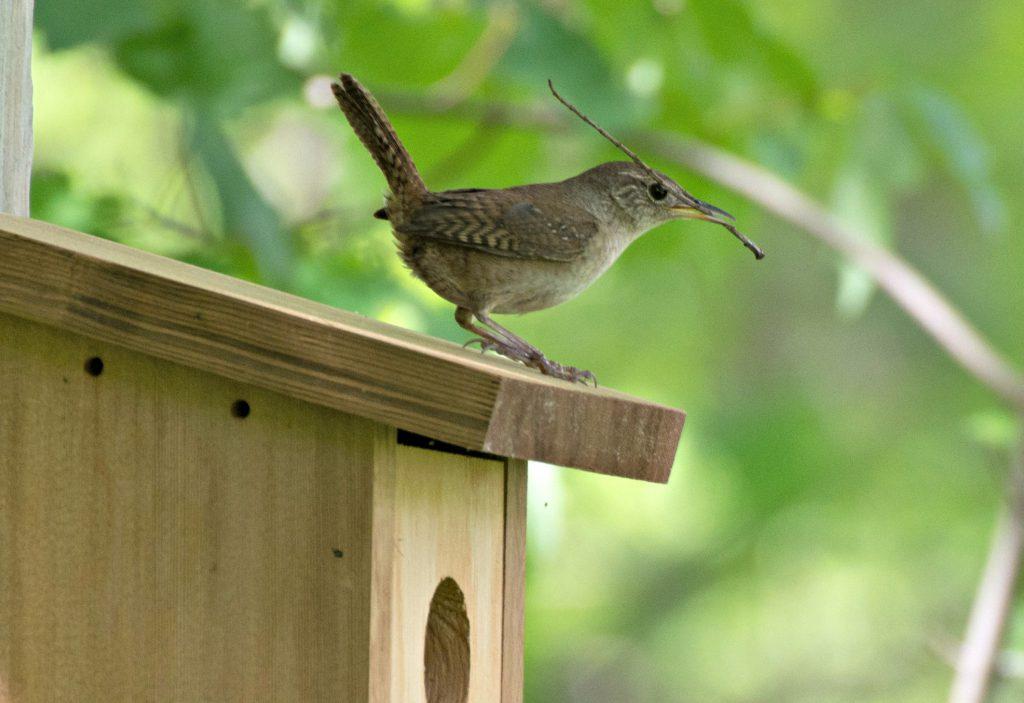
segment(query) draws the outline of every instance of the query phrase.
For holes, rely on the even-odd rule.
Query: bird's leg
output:
[[[474,324],[473,319],[474,315],[468,308],[458,307],[455,314],[456,321],[459,326],[478,336],[469,340],[462,347],[466,347],[472,344],[479,343],[482,351],[493,350],[498,351],[502,349],[507,345],[506,341],[497,337],[491,332],[480,327]]]
[[[590,371],[562,364],[549,360],[539,349],[496,322],[486,313],[475,312],[475,317],[508,343],[507,347],[494,347],[494,350],[510,358],[520,361],[526,365],[538,369],[541,373],[573,382],[592,382],[597,385],[596,379]]]
[[[591,372],[551,361],[537,348],[494,321],[485,313],[475,313],[468,308],[458,307],[454,316],[459,326],[479,336],[466,344],[479,343],[483,351],[492,350],[508,358],[540,371],[544,374],[575,382],[592,382],[596,386],[596,379]],[[490,329],[485,329],[473,323],[474,316]]]
[[[482,351],[492,350],[510,359],[530,365],[535,350],[527,344],[513,335],[511,339],[499,332],[485,329],[478,326],[473,322],[474,313],[467,308],[458,307],[455,316],[458,325],[479,336],[465,343],[463,347],[479,342]]]
[[[502,338],[510,345],[520,351],[528,357],[538,359],[545,358],[542,352],[528,342],[506,328],[497,323],[485,313],[475,313],[477,319]]]

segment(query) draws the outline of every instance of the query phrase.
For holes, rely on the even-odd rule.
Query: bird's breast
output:
[[[437,294],[458,306],[499,313],[524,313],[548,308],[574,298],[594,282],[618,257],[629,242],[620,236],[598,236],[591,238],[581,255],[569,261],[560,261],[502,256],[426,238],[402,235],[396,232],[400,253],[407,266]]]
[[[586,289],[612,265],[625,247],[615,240],[607,237],[594,237],[581,256],[570,261],[520,260],[509,260],[490,263],[498,269],[507,269],[512,284],[505,287],[502,295],[495,297],[493,311],[500,313],[522,313],[548,308],[574,298]],[[482,255],[491,259],[498,258],[487,255]]]

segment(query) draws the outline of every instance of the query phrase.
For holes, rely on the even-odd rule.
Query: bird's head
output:
[[[590,174],[628,217],[632,219],[640,230],[645,231],[669,221],[679,219],[697,219],[721,225],[734,234],[759,260],[765,254],[730,223],[732,216],[724,210],[694,197],[667,175],[638,164],[629,162],[611,162],[591,169]]]
[[[698,219],[719,224],[732,233],[760,260],[765,256],[763,251],[729,222],[733,217],[725,211],[694,197],[672,179],[648,166],[631,150],[559,94],[550,78],[547,84],[554,97],[568,109],[632,159],[633,164],[617,163],[604,164],[580,176],[596,175],[600,179],[608,181],[617,204],[626,207],[626,217],[633,220],[635,237],[670,219]]]

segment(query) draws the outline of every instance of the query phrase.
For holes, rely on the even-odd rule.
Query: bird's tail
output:
[[[426,187],[411,158],[395,132],[389,120],[373,96],[351,74],[341,74],[338,81],[332,82],[332,90],[343,112],[359,138],[368,150],[383,173],[393,194],[399,198],[415,197],[426,192]]]

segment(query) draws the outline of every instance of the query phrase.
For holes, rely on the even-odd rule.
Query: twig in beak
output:
[[[765,252],[730,223],[716,218],[717,219],[711,220],[724,227],[742,242],[744,246],[752,252],[757,260],[762,260],[765,256]]]
[[[677,208],[684,212],[684,217],[691,219],[697,219],[718,224],[726,229],[742,242],[744,246],[752,252],[757,260],[762,260],[765,256],[765,252],[742,233],[731,223],[712,213],[707,212],[704,208]],[[719,209],[702,202],[701,205],[707,205],[709,210],[717,211]]]

